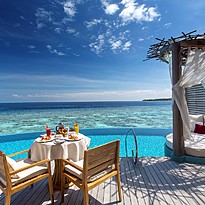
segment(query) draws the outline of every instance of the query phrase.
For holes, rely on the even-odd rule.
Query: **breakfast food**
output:
[[[47,136],[47,134],[44,134],[40,135],[40,140],[38,141],[43,142],[54,140],[53,139],[55,135],[55,133],[51,133],[50,136]]]
[[[78,140],[78,137],[74,135],[70,135],[72,136],[69,136],[69,138],[74,140]]]
[[[41,141],[46,141],[51,139],[48,137],[43,137],[42,136]]]
[[[56,131],[56,134],[62,134],[65,138],[68,134],[68,129],[60,128]]]
[[[42,136],[41,137],[41,141],[44,141],[51,140],[51,136],[48,136],[44,135]]]

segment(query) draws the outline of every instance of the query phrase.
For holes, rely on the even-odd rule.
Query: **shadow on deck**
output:
[[[123,202],[118,202],[117,186],[114,178],[103,183],[89,192],[90,205],[110,204],[137,205],[137,204],[142,205],[168,204],[172,205],[179,204],[188,205],[186,204],[195,205],[203,205],[205,202],[205,165],[201,165],[184,163],[179,164],[179,163],[172,161],[168,158],[160,157],[141,157],[136,165],[132,162],[131,158],[121,158],[121,184],[123,192]],[[42,205],[50,204],[49,193],[48,191],[47,180],[45,180],[35,184],[33,188],[27,188],[17,193],[12,196],[12,205],[22,205],[27,204],[38,205]],[[78,205],[83,204],[83,196],[81,191],[74,186],[73,186],[66,190],[65,191],[65,201],[62,205]],[[55,204],[60,204],[60,192],[55,192],[54,196],[55,200]],[[4,195],[0,194],[0,205],[4,205]]]

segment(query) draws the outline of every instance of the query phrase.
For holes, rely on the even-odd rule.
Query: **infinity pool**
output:
[[[29,149],[34,140],[38,137],[41,132],[35,132],[33,133],[26,133],[11,135],[4,135],[0,136],[0,150],[4,151],[7,155],[8,154],[20,151],[25,149]],[[165,156],[164,146],[165,142],[165,136],[161,135],[143,135],[139,134],[141,135],[137,135],[138,151],[138,156],[153,156],[151,157],[158,156]],[[85,135],[91,138],[91,143],[89,147],[90,148],[115,140],[119,139],[120,141],[120,154],[121,158],[126,156],[126,152],[125,141],[126,135],[122,134],[105,134],[101,135],[97,134],[91,135],[93,134],[87,134]],[[127,144],[128,156],[131,156],[131,150],[135,150],[135,146],[134,142],[133,137],[132,135],[129,135],[127,139]]]

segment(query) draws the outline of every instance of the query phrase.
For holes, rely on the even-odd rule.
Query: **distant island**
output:
[[[159,99],[145,99],[142,101],[171,101],[173,99],[171,98],[163,98]]]

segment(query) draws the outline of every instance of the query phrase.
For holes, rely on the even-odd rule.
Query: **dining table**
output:
[[[37,139],[35,139],[30,148],[31,150],[31,160],[34,161],[39,161],[45,159],[55,160],[54,161],[53,183],[55,191],[60,189],[61,181],[61,174],[63,166],[62,167],[61,159],[63,158],[71,160],[75,162],[83,159],[84,157],[84,151],[87,150],[90,144],[91,139],[88,137],[80,133],[76,134],[75,135],[75,139],[71,138],[69,138],[69,135],[65,137],[58,138],[57,139],[55,135],[51,137],[51,139],[46,140],[42,140],[42,137],[39,136]]]

